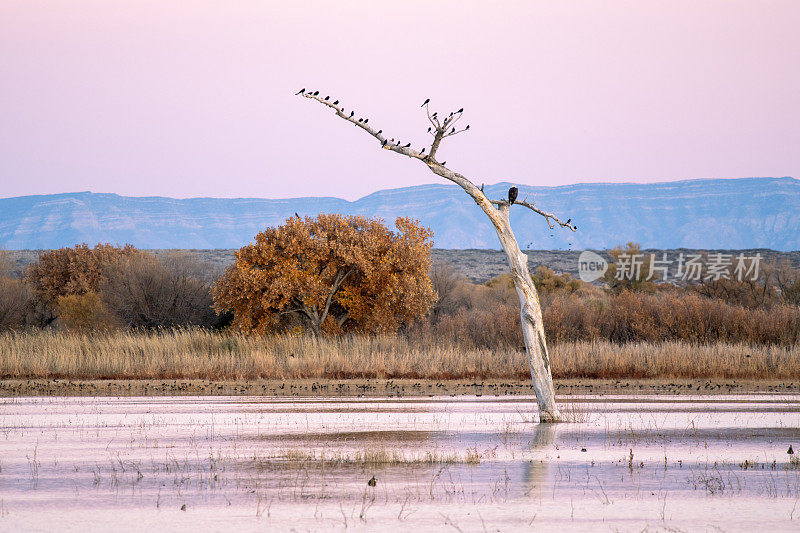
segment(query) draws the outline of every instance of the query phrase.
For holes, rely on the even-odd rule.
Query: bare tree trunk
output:
[[[528,268],[528,258],[520,249],[510,224],[510,205],[520,205],[543,216],[550,228],[554,227],[550,220],[575,232],[576,228],[570,224],[570,218],[564,223],[554,215],[539,209],[526,201],[517,201],[509,195],[509,199],[491,200],[484,195],[483,190],[462,175],[452,171],[436,161],[435,156],[442,140],[447,137],[468,131],[469,127],[456,131],[455,124],[461,117],[463,109],[441,119],[435,113],[431,116],[427,101],[423,104],[432,127],[427,130],[434,137],[428,154],[410,148],[410,143],[402,146],[400,141],[389,140],[382,135],[382,130],[377,131],[367,124],[366,119],[356,117],[353,111],[348,117],[343,108],[316,93],[308,92],[304,89],[298,93],[335,110],[337,116],[367,131],[381,143],[381,147],[421,161],[434,173],[459,185],[471,197],[490,219],[508,259],[515,288],[520,301],[522,330],[529,362],[533,387],[537,400],[541,422],[557,422],[563,420],[555,402],[555,395],[539,297]]]

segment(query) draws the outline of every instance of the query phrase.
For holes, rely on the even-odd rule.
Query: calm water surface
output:
[[[99,398],[24,398],[0,400],[0,529],[45,531],[128,530],[400,530],[505,531],[538,528],[586,531],[705,531],[800,530],[800,465],[786,452],[790,444],[800,452],[800,395],[658,396],[561,397],[560,401],[573,422],[554,425],[536,425],[532,398],[287,399],[243,397]]]

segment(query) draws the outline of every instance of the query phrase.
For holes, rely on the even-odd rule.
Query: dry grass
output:
[[[416,453],[394,449],[388,450],[384,447],[379,448],[368,448],[360,451],[328,453],[302,449],[290,449],[282,451],[270,457],[270,459],[284,460],[292,463],[317,463],[329,466],[348,465],[371,466],[405,465],[414,464],[480,464],[481,454],[475,449],[469,449],[462,453],[455,451],[447,452],[435,450],[421,450]]]
[[[0,378],[140,379],[209,379],[220,380],[316,378],[525,379],[529,374],[527,359],[523,352],[512,349],[489,349],[413,340],[398,335],[366,337],[318,338],[288,335],[265,337],[210,333],[199,329],[143,333],[113,332],[92,335],[43,331],[0,333]],[[605,341],[564,342],[551,347],[552,370],[555,378],[693,378],[800,379],[800,346],[750,346],[742,344],[693,344],[682,342],[612,344]]]

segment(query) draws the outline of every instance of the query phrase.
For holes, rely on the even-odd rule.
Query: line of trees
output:
[[[16,271],[7,257],[0,253],[0,329],[51,327],[82,331],[187,327],[221,328],[228,327],[264,334],[286,332],[314,332],[318,334],[393,332],[456,344],[517,349],[523,347],[517,298],[511,278],[506,274],[482,284],[472,283],[449,264],[430,264],[431,232],[406,219],[398,219],[395,232],[376,220],[324,214],[317,218],[292,218],[283,226],[266,230],[236,253],[236,262],[223,273],[181,252],[159,256],[128,246],[84,245],[45,252],[23,272]],[[759,280],[717,280],[679,286],[649,282],[593,285],[541,266],[532,276],[542,302],[548,341],[605,340],[624,342],[679,340],[707,343],[720,341],[783,345],[800,343],[800,271],[786,263],[764,265]]]

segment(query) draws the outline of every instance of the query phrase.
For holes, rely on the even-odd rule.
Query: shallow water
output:
[[[579,530],[800,530],[800,468],[786,452],[790,443],[800,449],[800,395],[756,395],[714,396],[588,396],[559,398],[572,423],[536,425],[532,398],[304,399],[179,397],[161,398],[21,398],[0,400],[0,530],[175,529],[303,530],[394,529],[485,531],[543,528]],[[374,475],[377,481],[373,488],[366,483]]]

